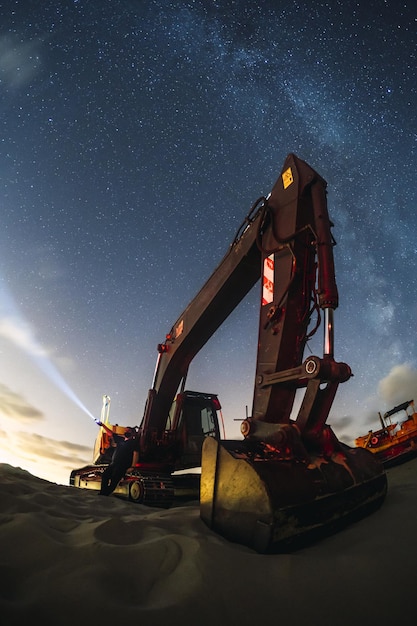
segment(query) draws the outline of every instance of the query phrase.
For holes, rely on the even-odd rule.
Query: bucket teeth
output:
[[[247,441],[226,441],[218,442],[212,438],[206,438],[203,448],[201,484],[200,491],[200,516],[207,526],[227,539],[247,546],[261,553],[282,552],[300,547],[338,530],[347,524],[363,517],[378,508],[385,498],[387,487],[386,475],[381,464],[366,450],[341,446],[341,452],[330,458],[319,457],[311,458],[309,464],[305,460],[274,458],[271,454],[262,458],[258,450],[255,455],[251,446]]]

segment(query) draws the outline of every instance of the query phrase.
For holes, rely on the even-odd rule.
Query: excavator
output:
[[[147,398],[141,423],[137,430],[139,465],[120,484],[132,500],[158,506],[170,506],[175,500],[174,476],[201,461],[201,476],[199,480],[200,517],[209,529],[229,540],[246,546],[260,553],[272,553],[294,548],[334,532],[376,510],[385,500],[388,480],[381,462],[367,449],[350,447],[339,441],[327,421],[339,384],[347,382],[353,374],[349,365],[334,359],[334,311],[339,305],[333,254],[335,242],[327,207],[327,182],[296,154],[289,154],[270,193],[257,200],[244,220],[223,259],[175,323],[158,348],[158,357],[152,385]],[[229,440],[221,436],[218,414],[221,406],[216,395],[185,391],[187,375],[193,359],[231,313],[259,281],[260,285],[260,302],[257,355],[251,415],[241,421],[241,438]],[[100,465],[72,471],[70,482],[76,486],[96,488]],[[306,345],[322,324],[323,328],[323,354],[304,357]],[[296,399],[301,392],[302,398],[296,410]]]

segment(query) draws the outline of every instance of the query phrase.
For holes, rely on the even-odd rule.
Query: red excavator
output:
[[[257,200],[239,230],[224,258],[176,322],[163,343],[158,346],[158,361],[141,424],[137,431],[140,459],[137,468],[121,482],[129,498],[149,504],[167,505],[175,499],[175,475],[201,458],[200,516],[208,527],[230,540],[244,544],[261,553],[281,551],[330,533],[374,510],[382,504],[387,491],[387,479],[382,464],[366,449],[349,447],[340,441],[326,422],[339,384],[348,381],[352,374],[349,365],[334,360],[334,311],[339,304],[334,270],[332,224],[327,211],[326,182],[305,162],[290,153],[270,194]],[[224,321],[261,278],[258,346],[252,412],[241,424],[242,439],[226,440],[220,436],[218,396],[184,391],[187,373],[192,360]],[[88,487],[88,475],[95,484],[101,470],[93,465],[72,472],[70,482],[76,486]],[[323,323],[324,330],[323,355],[304,358],[305,345]],[[195,457],[187,459],[193,436],[197,436]],[[294,415],[296,394],[300,390],[304,393],[298,412]],[[206,413],[210,415],[207,428],[203,424]]]

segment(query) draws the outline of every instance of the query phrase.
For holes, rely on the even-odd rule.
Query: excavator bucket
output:
[[[231,541],[245,545],[260,553],[276,553],[296,549],[332,533],[374,511],[381,505],[386,495],[387,481],[382,465],[372,454],[363,449],[341,445],[341,451],[332,458],[311,457],[310,461],[288,454],[288,449],[285,455],[252,444],[246,440],[231,440],[219,442],[212,438],[207,438],[203,446],[202,471],[200,493],[200,516],[209,528]]]

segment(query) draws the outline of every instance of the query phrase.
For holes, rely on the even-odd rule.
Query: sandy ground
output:
[[[313,545],[290,554],[261,555],[243,546],[231,543],[209,530],[200,519],[198,502],[194,501],[167,510],[153,509],[113,497],[103,498],[92,492],[50,483],[12,466],[0,464],[0,622],[2,626],[35,624],[62,626],[117,626],[124,624],[143,626],[242,626],[265,623],[297,625],[352,626],[359,624],[386,626],[417,624],[417,598],[414,591],[417,556],[417,463],[416,459],[388,470],[388,495],[382,507],[370,516]]]

